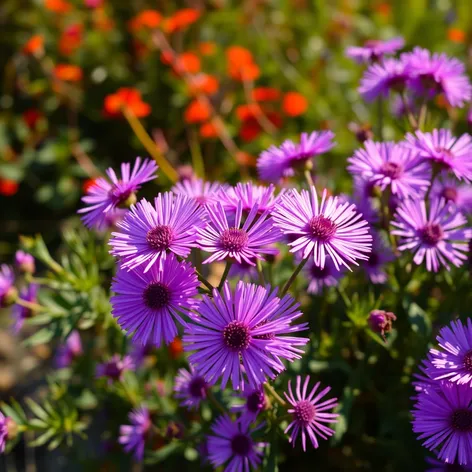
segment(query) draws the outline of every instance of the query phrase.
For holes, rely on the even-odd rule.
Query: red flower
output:
[[[199,52],[204,56],[211,56],[215,54],[217,47],[216,48],[216,43],[212,42],[200,42],[198,46]]]
[[[301,115],[307,111],[308,107],[308,101],[304,96],[297,92],[287,92],[284,97],[282,107],[285,114],[289,116],[294,117]]]
[[[218,136],[218,131],[216,126],[210,121],[201,125],[200,130],[200,136],[204,138],[213,138]]]
[[[174,58],[173,64],[173,68],[175,73],[180,74],[187,73],[194,74],[200,71],[201,65],[199,57],[195,53],[191,52],[185,52]]]
[[[106,96],[104,102],[104,111],[107,116],[112,117],[117,117],[122,116],[122,110],[125,108],[137,117],[139,118],[147,116],[151,113],[151,109],[150,105],[142,101],[141,94],[139,91],[133,88],[120,88],[116,93]]]
[[[44,37],[41,35],[33,35],[26,43],[23,47],[22,50],[24,54],[35,55],[42,55],[44,51]]]
[[[64,0],[46,0],[45,3],[45,7],[49,10],[58,13],[65,13],[69,12],[72,8],[72,5]]]
[[[252,92],[252,99],[258,102],[263,101],[275,101],[280,99],[281,93],[279,90],[271,87],[256,87]]]
[[[177,336],[169,345],[169,353],[172,358],[172,359],[176,359],[180,357],[182,355],[183,351],[183,345],[181,339]]]
[[[207,121],[211,115],[211,111],[209,105],[205,102],[198,100],[193,100],[187,107],[185,111],[184,117],[186,122],[190,124],[193,123],[197,123]]]
[[[6,179],[0,178],[0,194],[4,196],[12,196],[16,194],[19,186],[17,182],[9,179]]]
[[[190,8],[186,8],[177,11],[176,13],[166,20],[164,29],[168,32],[172,33],[186,28],[198,20],[201,14],[199,10],[194,9]]]
[[[53,74],[57,79],[64,81],[71,82],[76,82],[82,80],[83,76],[83,73],[81,68],[77,66],[68,64],[58,64],[54,67]]]
[[[250,142],[259,136],[259,134],[264,130],[257,119],[257,113],[251,116],[248,114],[243,120],[243,122],[239,131],[239,135],[242,140],[246,142]],[[271,111],[264,111],[266,117],[276,128],[280,129],[282,126],[282,119],[279,113]],[[262,113],[261,109],[258,110]]]
[[[59,50],[63,55],[67,56],[75,52],[80,46],[82,41],[83,33],[83,25],[79,23],[68,26],[65,30],[64,30],[59,40]]]
[[[141,12],[130,20],[128,24],[130,31],[135,32],[144,29],[154,29],[158,27],[161,23],[162,19],[162,15],[158,11],[149,9]]]
[[[34,129],[36,127],[37,123],[43,116],[43,114],[38,110],[34,108],[26,110],[27,111],[23,112],[22,117],[24,121],[30,129]]]
[[[219,86],[219,82],[217,78],[211,75],[205,74],[203,73],[198,75],[194,76],[192,81],[189,85],[189,92],[195,95],[200,93],[207,95],[212,95],[218,91]]]
[[[231,46],[226,50],[226,54],[228,62],[228,73],[234,80],[243,81],[255,81],[260,75],[260,69],[253,61],[253,57],[251,52],[245,48],[240,46]]]

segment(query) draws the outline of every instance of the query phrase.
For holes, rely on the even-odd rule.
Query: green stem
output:
[[[48,310],[44,307],[36,303],[30,302],[26,300],[19,298],[17,299],[16,299],[15,303],[28,309],[34,311],[44,312]]]
[[[210,291],[211,292],[214,288],[212,284],[197,270],[196,271],[197,275],[200,282],[204,284]]]
[[[403,92],[401,95],[402,102],[405,109],[407,113],[407,116],[410,124],[414,130],[418,130],[418,123],[416,119],[415,118],[410,106],[409,105],[406,95]]]
[[[226,411],[219,401],[216,398],[211,390],[212,389],[207,389],[207,396],[210,401],[222,414],[226,415],[227,412]]]
[[[218,287],[218,291],[221,291],[229,273],[232,263],[233,262],[228,260],[227,262]]]
[[[287,292],[299,273],[307,262],[308,258],[306,259],[302,259],[302,260],[290,277],[284,286],[281,293],[281,296],[284,296]]]
[[[423,102],[420,109],[418,120],[417,119],[419,129],[422,130],[424,126],[426,121],[427,111],[427,106],[426,101],[423,101]]]
[[[351,306],[351,302],[345,292],[344,289],[337,285],[337,290],[338,292],[341,296],[346,306],[349,307]]]
[[[265,388],[268,392],[281,406],[285,406],[287,404],[286,403],[277,393],[274,389],[269,383],[265,383],[264,386]]]
[[[196,132],[193,128],[189,135],[190,148],[193,166],[197,176],[204,179],[205,175],[204,163],[200,146]]]
[[[259,281],[260,285],[265,286],[266,282],[265,283],[264,271],[263,273],[262,263],[260,259],[257,259],[256,265],[257,263],[257,269],[259,277]]]
[[[315,185],[312,178],[310,168],[309,170],[308,168],[304,170],[304,175],[307,182],[310,187]]]

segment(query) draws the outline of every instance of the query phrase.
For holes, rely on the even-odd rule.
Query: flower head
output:
[[[390,332],[392,330],[393,322],[397,319],[394,313],[381,310],[374,310],[369,313],[368,323],[372,331],[378,333],[385,339],[385,334]]]
[[[472,464],[472,451],[470,447],[472,440],[472,389],[468,386],[443,381],[438,383],[438,388],[420,392],[417,397],[413,412],[413,431],[419,434],[418,439],[422,441],[424,446],[431,450],[438,450],[438,458],[449,464],[457,463],[461,465]]]
[[[437,272],[442,264],[449,270],[451,265],[460,266],[467,258],[467,239],[472,236],[472,230],[460,228],[466,223],[466,218],[460,213],[449,205],[444,199],[433,199],[427,212],[425,200],[406,200],[398,207],[396,216],[392,224],[396,229],[391,233],[401,237],[398,249],[402,251],[407,250],[414,252],[414,263],[420,265],[426,259],[426,270]]]
[[[272,184],[267,187],[260,185],[255,185],[250,182],[245,183],[239,183],[234,187],[227,189],[219,195],[219,199],[227,210],[236,212],[240,201],[242,204],[242,211],[249,213],[256,204],[258,207],[258,211],[261,213],[267,210],[272,210],[279,197],[284,191],[282,190],[279,195],[275,195],[275,186]]]
[[[240,412],[243,419],[251,422],[255,421],[258,415],[266,409],[268,405],[266,397],[264,391],[263,386],[258,386],[260,387],[245,390],[239,393],[239,398],[243,400],[245,403],[234,405],[231,409],[235,412]]]
[[[472,472],[472,467],[462,466],[455,464],[450,464],[428,457],[426,461],[429,467],[426,472]]]
[[[421,392],[427,392],[431,390],[435,390],[440,388],[440,382],[432,379],[428,372],[430,371],[431,367],[431,363],[429,359],[422,360],[420,365],[418,365],[419,373],[414,373],[413,376],[415,379],[412,384],[417,394]],[[416,395],[412,398],[416,399]]]
[[[367,40],[362,47],[351,46],[346,49],[346,56],[354,60],[359,63],[377,61],[387,54],[394,54],[404,46],[404,39],[401,37],[395,37],[385,41],[379,40]]]
[[[81,340],[79,332],[75,329],[68,337],[65,343],[60,346],[57,351],[55,359],[55,364],[56,368],[64,368],[69,366],[76,357],[80,356],[83,352]]]
[[[309,293],[318,295],[322,293],[325,287],[332,287],[337,285],[339,281],[343,276],[343,271],[338,270],[335,266],[330,257],[328,257],[323,268],[315,264],[315,261],[310,261],[304,268],[305,275],[309,283],[307,291]]]
[[[130,356],[126,355],[122,357],[118,354],[114,354],[109,360],[103,363],[98,364],[96,368],[96,377],[106,377],[110,383],[114,381],[122,381],[124,372],[135,368],[132,358]]]
[[[199,406],[201,401],[206,398],[208,385],[204,378],[192,366],[189,371],[183,368],[179,369],[174,381],[174,389],[176,398],[182,400],[181,405],[186,407],[189,409],[197,409]]]
[[[308,394],[308,386],[311,377],[307,375],[301,387],[302,377],[297,375],[295,396],[292,390],[290,379],[288,385],[288,394],[284,392],[285,396],[292,407],[288,411],[292,416],[292,421],[285,430],[285,434],[291,430],[289,442],[295,446],[296,437],[301,433],[303,450],[306,451],[306,436],[308,436],[314,448],[319,448],[318,437],[326,439],[335,432],[326,425],[337,422],[336,418],[340,415],[326,412],[336,407],[338,403],[336,398],[331,398],[327,400],[321,401],[332,388],[328,387],[318,392],[320,382],[317,382],[312,390]]]
[[[159,347],[163,338],[166,344],[172,343],[177,334],[177,330],[174,319],[185,325],[183,320],[178,313],[184,309],[194,308],[197,304],[195,297],[199,284],[196,273],[189,263],[179,262],[173,254],[169,254],[161,266],[155,265],[147,272],[143,272],[141,267],[131,271],[119,269],[112,284],[112,290],[116,294],[111,297],[112,313],[122,328],[129,334],[134,333],[133,337],[134,341],[143,344],[150,342]]]
[[[23,326],[25,320],[32,317],[34,313],[31,309],[21,305],[15,304],[12,312],[14,321],[13,326],[13,333],[19,333],[19,332]],[[27,302],[32,303],[37,303],[37,297],[38,287],[35,283],[31,283],[20,291],[19,298]]]
[[[174,195],[171,191],[157,196],[154,201],[154,205],[144,199],[133,205],[123,220],[117,224],[119,231],[113,232],[110,242],[112,254],[119,257],[123,268],[133,269],[144,264],[144,272],[148,271],[157,261],[165,259],[167,254],[172,252],[181,257],[188,257],[192,247],[196,247],[197,229],[204,224],[204,210],[193,200],[182,194]]]
[[[142,99],[140,91],[136,89],[123,87],[119,89],[116,93],[112,94],[106,96],[104,102],[104,112],[106,116],[113,118],[122,117],[125,110],[138,118],[140,118],[147,116],[151,113],[151,108],[149,104],[145,103]]]
[[[430,183],[431,175],[431,167],[413,151],[403,145],[390,142],[376,142],[368,140],[364,144],[364,149],[357,150],[352,157],[348,159],[349,165],[348,170],[354,175],[358,175],[373,186],[378,186],[382,191],[389,187],[393,195],[398,195],[402,198],[424,194]]]
[[[223,389],[230,379],[234,389],[243,389],[246,377],[250,387],[257,387],[268,378],[273,378],[285,369],[281,359],[292,361],[299,358],[303,351],[298,347],[307,343],[308,339],[291,336],[291,334],[308,328],[306,323],[292,325],[293,321],[302,316],[298,306],[288,294],[282,298],[277,297],[277,289],[271,290],[270,286],[265,287],[239,282],[233,292],[226,282],[221,295],[215,288],[212,298],[204,295],[197,314],[191,314],[191,321],[187,326],[183,340],[186,344],[185,350],[196,351],[189,356],[189,362],[194,365],[210,384],[214,384],[220,378]]]
[[[0,266],[0,308],[6,306],[10,302],[9,298],[11,298],[12,292],[17,292],[14,286],[15,278],[14,273],[11,267],[5,263]]]
[[[171,190],[176,194],[182,194],[194,200],[199,204],[203,206],[215,203],[219,200],[220,194],[226,189],[227,185],[216,182],[207,182],[201,179],[193,178],[191,179],[185,179],[173,186]]]
[[[273,211],[272,216],[274,223],[284,234],[297,236],[295,240],[289,244],[292,252],[300,252],[303,259],[313,256],[315,264],[320,268],[324,268],[327,256],[331,257],[335,267],[345,266],[350,270],[349,263],[357,265],[356,259],[367,260],[371,247],[372,236],[368,233],[368,224],[356,210],[355,205],[348,203],[339,203],[338,197],[328,197],[325,188],[320,204],[314,185],[309,191],[303,189],[300,194],[295,188],[290,192],[283,195]]]
[[[156,176],[157,166],[154,161],[148,160],[141,162],[141,158],[137,158],[132,169],[130,163],[125,163],[121,164],[121,178],[116,175],[115,171],[111,168],[106,169],[109,180],[101,177],[95,180],[93,184],[88,188],[87,195],[81,199],[87,206],[78,211],[84,214],[82,218],[85,225],[90,228],[95,227],[100,228],[106,224],[106,217],[108,213],[112,212],[127,201],[141,186],[144,183],[154,179]]]
[[[0,412],[0,454],[4,452],[5,450],[6,442],[8,438],[8,427],[9,417],[4,416],[2,412]]]
[[[124,445],[124,450],[129,453],[134,451],[134,457],[139,461],[143,461],[145,442],[151,426],[151,418],[148,409],[144,407],[140,407],[130,412],[128,417],[132,424],[130,425],[124,425],[120,426],[120,432],[119,443]]]
[[[459,184],[455,178],[442,174],[434,182],[431,189],[430,196],[432,198],[443,198],[448,202],[458,208],[458,210],[465,214],[472,213],[472,187],[469,183]]]
[[[255,443],[251,434],[262,426],[251,431],[249,422],[239,419],[233,422],[227,415],[218,417],[212,427],[213,434],[208,437],[207,444],[210,461],[215,468],[227,463],[224,472],[248,472],[250,468],[257,469],[261,461],[264,443]]]
[[[257,167],[259,175],[262,180],[277,183],[283,178],[293,176],[295,168],[305,165],[309,161],[315,156],[327,152],[336,145],[333,141],[335,135],[330,131],[319,131],[321,132],[302,133],[298,144],[290,140],[285,140],[280,147],[273,146],[262,152],[257,162]]]

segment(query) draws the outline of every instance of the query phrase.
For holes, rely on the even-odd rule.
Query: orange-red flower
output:
[[[166,32],[171,33],[181,30],[186,28],[198,20],[201,14],[200,11],[192,8],[186,8],[177,11],[169,18],[165,21],[164,28]]]
[[[201,63],[199,57],[195,53],[191,52],[185,52],[175,57],[172,65],[174,70],[177,74],[189,73],[194,74],[200,71],[201,67]]]
[[[104,102],[104,111],[107,116],[112,117],[117,117],[122,116],[123,109],[126,109],[139,118],[147,116],[151,113],[151,109],[150,105],[142,101],[141,94],[136,88],[123,88],[125,87],[119,89],[116,93],[106,96]]]
[[[447,36],[448,38],[451,42],[460,43],[464,43],[466,39],[466,35],[464,31],[462,29],[456,28],[449,28],[447,32]]]
[[[22,49],[23,53],[33,55],[39,55],[43,54],[44,50],[44,38],[43,36],[38,34],[39,35],[33,35],[26,43],[23,47]]]
[[[62,54],[66,56],[70,55],[76,51],[80,46],[82,41],[83,33],[83,25],[79,23],[68,26],[63,32],[59,40],[59,50]]]
[[[236,109],[236,115],[238,119],[242,121],[259,116],[263,113],[263,112],[260,106],[256,103],[250,103],[252,104],[247,104],[238,106]]]
[[[93,10],[92,18],[95,28],[101,31],[111,31],[114,27],[114,21],[107,15],[106,11],[102,8],[97,8]]]
[[[196,95],[200,93],[208,95],[212,95],[218,91],[219,86],[219,82],[217,78],[211,75],[206,74],[202,73],[194,76],[192,81],[189,85],[189,90],[190,94]]]
[[[155,29],[161,24],[162,20],[162,15],[158,11],[149,9],[141,12],[129,21],[128,25],[130,30],[134,32],[144,29]]]
[[[64,0],[46,0],[45,3],[45,8],[51,11],[58,13],[65,13],[69,12],[72,8],[71,4]]]
[[[216,48],[216,43],[212,42],[200,42],[198,46],[198,49],[200,53],[204,56],[211,56],[215,54],[216,52],[217,46]]]
[[[90,188],[94,185],[95,185],[96,179],[91,178],[93,179],[88,179],[83,182],[82,187],[83,194],[86,194]]]
[[[307,111],[308,107],[308,101],[304,96],[297,92],[287,92],[284,96],[282,106],[284,113],[289,116],[294,117],[301,115]]]
[[[205,122],[210,118],[211,114],[211,110],[209,105],[205,102],[198,100],[193,100],[187,107],[184,114],[184,118],[186,122],[190,124],[193,123]]]
[[[240,46],[231,46],[226,50],[226,54],[228,63],[228,73],[234,80],[243,81],[252,81],[257,79],[260,75],[260,69],[253,61],[253,57],[251,52],[245,48]]]
[[[264,112],[260,109],[260,111],[255,113],[251,115],[247,113],[242,121],[243,121],[239,131],[239,135],[242,140],[246,142],[249,142],[257,138],[263,130],[262,126],[258,120],[258,115],[256,114]],[[279,113],[272,111],[264,111],[265,116],[271,124],[279,130],[282,126],[282,119]]]
[[[56,78],[63,81],[72,82],[76,82],[82,80],[83,76],[82,70],[79,66],[67,64],[57,64],[54,68],[53,73]]]
[[[226,56],[230,66],[238,67],[253,62],[253,57],[251,52],[247,49],[241,46],[230,46],[226,51]]]
[[[22,117],[24,121],[30,129],[34,129],[36,126],[39,120],[44,116],[38,109],[32,108],[23,112]]]
[[[211,121],[201,125],[200,130],[200,136],[204,138],[213,138],[218,136],[218,131],[216,126]]]
[[[171,357],[171,358],[176,359],[180,357],[182,355],[183,351],[183,345],[181,339],[177,336],[169,345],[169,353]]]
[[[0,194],[4,196],[12,196],[16,194],[19,186],[17,182],[9,179],[6,179],[0,178]]]
[[[280,99],[281,93],[279,90],[271,87],[256,87],[252,92],[252,99],[258,102],[267,101],[275,101]]]

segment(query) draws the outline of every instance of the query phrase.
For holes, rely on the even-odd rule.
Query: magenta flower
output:
[[[144,345],[150,342],[159,347],[163,338],[167,345],[177,336],[177,330],[174,319],[185,325],[185,323],[179,314],[182,310],[196,307],[198,303],[194,298],[198,292],[199,281],[193,267],[188,263],[179,262],[174,255],[170,254],[165,260],[161,268],[156,265],[152,266],[148,272],[144,273],[140,267],[132,271],[118,270],[112,285],[112,290],[117,295],[111,296],[112,313],[121,327],[129,335],[133,333],[133,340]]]
[[[284,432],[287,433],[291,430],[289,441],[294,447],[297,436],[301,434],[303,451],[306,451],[306,437],[308,436],[314,448],[319,448],[318,437],[325,439],[334,434],[333,430],[326,425],[337,422],[338,414],[326,412],[335,408],[338,404],[336,398],[331,398],[327,400],[321,401],[324,396],[331,390],[331,387],[326,387],[323,391],[317,392],[321,382],[317,382],[308,395],[308,386],[311,377],[307,375],[301,388],[301,376],[297,376],[296,391],[296,397],[291,386],[291,379],[288,383],[288,389],[289,393],[284,392],[285,397],[292,407],[288,411],[292,416],[292,421],[288,426]]]
[[[327,256],[331,257],[335,266],[339,270],[340,266],[345,266],[350,270],[349,263],[357,265],[356,259],[367,260],[371,247],[372,236],[368,233],[368,224],[356,210],[356,206],[347,202],[340,204],[337,197],[327,197],[327,192],[325,188],[320,204],[314,185],[309,191],[303,189],[300,194],[296,189],[282,196],[272,213],[274,225],[287,235],[294,235],[298,238],[289,244],[292,252],[300,252],[303,259],[313,256],[315,264],[320,268],[324,268]]]
[[[263,423],[256,428],[251,430],[249,422],[239,419],[233,422],[227,415],[218,417],[212,427],[213,435],[208,436],[207,444],[210,461],[215,468],[225,465],[224,472],[249,472],[251,468],[257,469],[261,461],[265,444],[254,441],[251,435],[265,425]]]
[[[407,145],[419,153],[419,156],[436,164],[442,169],[452,171],[459,180],[464,179],[468,181],[472,181],[472,137],[468,134],[464,134],[459,138],[454,137],[449,129],[435,129],[430,133],[425,133],[421,131],[416,131],[416,135],[409,133],[406,136]]]
[[[325,287],[331,287],[336,286],[344,275],[343,271],[336,268],[330,257],[327,257],[326,262],[323,268],[319,267],[312,260],[304,268],[305,275],[309,283],[307,291],[308,293],[313,294],[320,295]]]
[[[130,412],[128,417],[132,424],[130,425],[124,425],[120,426],[120,436],[118,442],[124,446],[124,450],[128,453],[133,452],[136,460],[143,461],[145,444],[149,431],[152,425],[150,415],[148,409],[144,407],[139,407]]]
[[[467,239],[472,236],[472,230],[460,228],[467,222],[465,217],[447,204],[444,199],[438,200],[431,200],[430,207],[428,212],[424,200],[406,200],[398,207],[395,219],[391,224],[396,228],[391,233],[401,237],[398,249],[402,251],[408,250],[414,253],[413,261],[418,265],[422,264],[425,259],[427,270],[437,272],[442,264],[450,271],[450,264],[460,267],[467,258]]]
[[[16,293],[14,285],[15,281],[14,273],[11,267],[6,264],[2,264],[0,267],[0,308],[5,307],[10,301],[9,299],[14,291]]]
[[[4,453],[6,444],[8,437],[8,425],[10,418],[5,416],[4,416],[2,412],[0,412],[0,454]]]
[[[226,282],[221,295],[215,288],[212,298],[205,294],[196,314],[190,314],[191,321],[187,326],[183,340],[186,344],[185,350],[195,352],[189,356],[189,362],[196,368],[209,384],[214,384],[221,377],[221,389],[225,387],[230,379],[234,390],[243,388],[246,378],[250,387],[256,388],[268,378],[273,378],[285,369],[281,359],[292,361],[299,358],[303,351],[298,347],[306,344],[309,339],[291,336],[291,334],[307,329],[307,323],[292,325],[294,321],[302,315],[291,296],[285,295],[281,300],[277,295],[277,289],[271,290],[270,286],[265,287],[239,282],[233,292]]]
[[[413,431],[419,434],[418,439],[422,441],[424,446],[432,451],[436,451],[438,458],[449,464],[457,463],[461,465],[472,464],[472,450],[470,446],[472,442],[472,390],[469,386],[441,381],[438,388],[420,392],[417,397],[413,412]]]
[[[59,346],[55,358],[55,364],[56,368],[64,368],[70,366],[74,359],[78,357],[83,354],[82,344],[79,332],[74,329],[68,337],[65,343]]]
[[[174,387],[175,397],[181,400],[181,405],[191,410],[196,410],[199,406],[201,401],[206,398],[208,386],[204,378],[191,366],[189,371],[183,368],[179,369],[174,381]]]
[[[78,213],[84,213],[82,219],[85,225],[89,228],[95,227],[100,229],[108,223],[105,218],[108,213],[112,212],[127,201],[141,186],[144,183],[156,178],[157,165],[151,160],[144,160],[141,166],[141,158],[137,157],[132,170],[129,162],[121,164],[121,179],[117,176],[112,168],[108,168],[106,172],[110,180],[101,177],[96,179],[93,185],[88,189],[87,194],[81,199],[87,206],[79,210]]]
[[[267,210],[260,215],[258,205],[253,207],[241,228],[243,213],[243,205],[240,200],[237,208],[234,222],[230,225],[223,207],[219,202],[215,205],[206,206],[206,210],[210,220],[206,227],[198,228],[199,236],[198,242],[201,249],[213,254],[202,263],[209,263],[229,259],[233,259],[240,263],[245,262],[250,265],[255,265],[255,259],[263,259],[262,254],[278,254],[278,249],[267,247],[279,240],[280,234],[274,227]]]
[[[414,152],[403,145],[390,142],[376,142],[368,140],[364,144],[364,149],[357,150],[352,157],[348,159],[349,164],[348,169],[353,175],[359,175],[366,181],[382,190],[390,188],[392,193],[403,199],[415,195],[423,195],[429,186],[431,178],[431,167]]]
[[[110,242],[112,254],[120,258],[122,268],[134,269],[145,263],[144,273],[148,271],[159,260],[163,261],[168,253],[172,252],[179,256],[184,258],[188,256],[192,247],[196,247],[197,229],[204,224],[204,210],[193,200],[182,194],[174,195],[171,191],[157,196],[154,201],[154,206],[145,199],[132,206],[122,222],[118,224],[119,232],[113,232]]]
[[[182,194],[196,201],[200,205],[204,205],[216,203],[220,198],[220,194],[224,192],[229,186],[225,184],[221,184],[217,182],[207,182],[201,179],[194,178],[190,179],[185,179],[179,182],[172,187],[171,191],[176,194]]]
[[[21,272],[30,273],[34,273],[35,269],[35,261],[33,256],[21,250],[17,250],[15,254],[15,263],[17,267]]]
[[[366,63],[380,60],[383,56],[396,53],[399,50],[403,48],[405,42],[402,37],[396,37],[388,40],[367,40],[362,47],[355,46],[351,46],[346,49],[346,56],[354,60],[359,63]]]
[[[26,319],[33,317],[33,311],[29,308],[27,308],[16,303],[13,307],[12,313],[14,322],[13,325],[13,332],[17,335],[22,328]],[[20,290],[19,298],[27,302],[32,303],[37,303],[37,298],[38,286],[33,283]]]
[[[258,207],[258,211],[261,213],[267,210],[272,210],[280,195],[285,191],[283,190],[277,195],[275,195],[275,187],[272,183],[267,187],[259,185],[255,185],[249,181],[245,183],[238,183],[235,187],[231,187],[220,194],[220,200],[226,210],[236,212],[240,202],[242,202],[242,211],[249,213],[256,204]]]
[[[258,415],[266,409],[268,405],[264,391],[263,386],[258,386],[260,387],[245,390],[239,393],[239,398],[245,403],[232,406],[231,411],[240,413],[242,419],[250,422],[254,422],[257,419]]]
[[[125,372],[136,368],[131,357],[127,355],[122,357],[118,354],[114,354],[111,358],[103,363],[97,364],[96,369],[96,377],[107,377],[110,384],[114,381],[121,381]]]
[[[390,248],[386,243],[379,233],[373,233],[373,240],[372,251],[369,256],[368,260],[364,261],[361,265],[369,280],[374,284],[383,284],[387,282],[387,274],[385,271],[385,265],[394,260],[394,256]]]
[[[302,167],[315,156],[326,152],[333,148],[335,144],[333,141],[334,137],[334,133],[330,131],[319,131],[321,132],[302,133],[300,137],[300,143],[297,144],[290,140],[285,140],[280,147],[273,146],[262,152],[257,162],[258,173],[261,180],[277,183],[283,178],[293,176],[295,168]]]
[[[432,198],[443,198],[448,202],[456,206],[458,210],[465,214],[472,213],[472,186],[469,184],[459,184],[455,178],[443,174],[436,179],[433,184],[431,189],[430,196]]]

